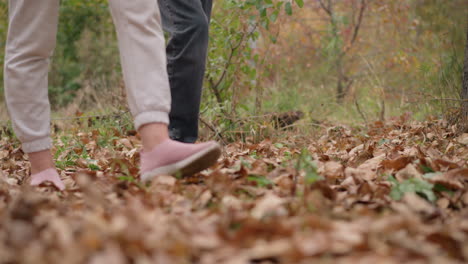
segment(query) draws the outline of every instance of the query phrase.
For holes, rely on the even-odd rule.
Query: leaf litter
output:
[[[226,146],[224,154],[217,165],[202,173],[188,178],[161,176],[145,187],[137,181],[140,140],[134,133],[122,134],[117,131],[106,147],[97,131],[76,133],[76,138],[66,140],[56,136],[57,159],[67,190],[61,193],[51,187],[32,188],[27,185],[29,170],[25,154],[5,136],[0,142],[0,263],[226,263],[230,264],[261,263],[468,263],[468,161],[467,134],[456,136],[452,127],[440,120],[414,122],[404,116],[384,122],[376,122],[364,128],[350,128],[346,126],[331,126],[315,138],[289,132],[283,137],[256,143],[235,142]]]

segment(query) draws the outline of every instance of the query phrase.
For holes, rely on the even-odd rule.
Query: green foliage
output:
[[[296,4],[301,8],[305,5],[304,4],[303,0],[295,0]]]
[[[434,185],[424,180],[416,178],[411,178],[399,183],[393,176],[389,176],[389,180],[393,185],[390,195],[393,199],[397,200],[401,200],[405,193],[415,193],[419,195],[432,202],[435,202],[437,199],[433,190],[434,189]]]
[[[440,184],[436,183],[433,189],[438,192],[444,192],[450,194],[451,196],[454,192],[446,187]],[[438,172],[429,172],[425,174],[424,173],[423,178],[428,179],[430,179],[443,174],[444,173]]]
[[[56,151],[54,155],[54,159],[56,160],[56,166],[61,169],[65,169],[67,167],[76,165],[76,161],[81,158],[85,159],[89,159],[85,146],[73,137],[64,135],[59,140],[59,142],[54,142],[56,147]]]
[[[63,107],[74,99],[77,91],[89,82],[105,79],[104,84],[109,84],[108,80],[114,77],[114,72],[120,69],[114,31],[106,0],[62,0],[60,4],[60,13],[56,47],[49,76],[49,91],[50,99],[54,108]],[[2,65],[8,25],[8,6],[7,1],[0,1],[0,56]],[[0,71],[0,77],[3,84],[3,71]],[[107,85],[100,85],[100,89],[105,89]],[[0,92],[3,91],[3,85],[0,85]],[[114,80],[114,84],[119,83]]]
[[[315,4],[301,0],[228,0],[215,1],[211,26],[210,46],[202,108],[203,117],[220,132],[243,130],[241,134],[225,136],[227,140],[245,139],[252,135],[257,139],[266,125],[264,120],[256,122],[238,122],[242,117],[280,111],[302,110],[308,118],[353,123],[365,116],[370,120],[376,119],[383,111],[386,117],[412,111],[417,119],[430,114],[439,113],[458,104],[462,65],[465,28],[460,26],[465,23],[467,8],[460,5],[464,0],[367,1],[370,9],[366,12],[358,39],[342,64],[342,71],[353,81],[348,98],[341,103],[334,102],[338,71],[337,60],[341,51],[349,45],[350,29],[356,22],[357,10],[351,9],[352,1],[334,1],[333,13],[331,17],[315,8]],[[72,102],[87,110],[93,110],[97,103],[91,93],[115,93],[122,83],[116,36],[106,0],[62,0],[57,45],[50,72],[49,93],[53,107],[57,110]],[[7,27],[7,1],[0,1],[0,59],[2,63]],[[362,109],[356,109],[357,102]]]
[[[111,17],[109,13],[107,0],[61,0],[60,17],[57,39],[57,45],[52,62],[49,83],[49,94],[53,107],[57,109],[66,105],[74,100],[78,92],[87,86],[101,91],[119,86],[121,82],[119,59],[115,33]],[[228,102],[233,96],[238,96],[239,89],[256,87],[260,74],[257,67],[263,60],[253,52],[254,43],[262,36],[260,29],[267,29],[276,22],[281,15],[292,14],[293,8],[290,1],[282,0],[230,0],[214,2],[214,9],[210,49],[210,53],[207,68],[207,85],[213,86],[212,91],[216,90],[219,95],[218,104],[225,105],[229,110],[236,109],[238,101]],[[4,18],[0,21],[0,43],[5,44],[7,25],[7,1],[0,1],[0,17]],[[215,98],[213,93],[205,93],[207,105],[213,106]],[[296,6],[304,6],[303,0],[295,0]],[[266,39],[275,40],[275,36],[267,34]],[[0,50],[2,56],[4,48]]]
[[[113,43],[116,39],[113,32],[113,28],[106,0],[83,1],[81,0],[61,0],[59,26],[57,37],[57,46],[54,55],[52,67],[51,66],[49,92],[52,104],[56,107],[60,107],[66,105],[73,100],[78,90],[83,87],[86,81],[95,77],[105,78],[110,76],[114,70],[118,69],[118,55],[114,43],[108,46],[108,42]],[[101,68],[105,65],[104,61],[107,61],[107,71]],[[100,58],[96,62],[94,58]],[[111,50],[110,54],[107,50]]]
[[[307,184],[311,184],[319,180],[320,180],[324,179],[319,175],[317,170],[317,166],[310,155],[307,150],[303,150],[300,155],[296,165],[296,169],[299,171],[304,171],[305,175],[305,180]]]
[[[214,101],[222,108],[228,108],[221,112],[231,112],[236,111],[237,107],[242,106],[239,102],[239,93],[254,89],[259,90],[259,81],[262,73],[258,70],[263,61],[254,51],[257,42],[261,39],[275,41],[276,36],[268,33],[265,37],[261,32],[266,32],[276,22],[283,10],[285,14],[292,14],[292,7],[290,1],[278,0],[230,0],[215,3],[211,27],[211,35],[209,55],[207,66],[207,85],[212,93],[205,93],[205,107],[211,108]],[[296,1],[298,6],[303,6],[303,1]]]
[[[273,182],[264,176],[260,175],[249,175],[246,180],[256,183],[257,186],[262,187],[266,187],[273,186],[274,184]]]

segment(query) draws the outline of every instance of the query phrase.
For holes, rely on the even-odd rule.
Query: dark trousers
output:
[[[196,141],[198,136],[198,122],[203,81],[204,78],[209,36],[209,27],[212,5],[212,0],[158,0],[162,17],[162,21],[164,29],[170,36],[167,47],[168,72],[171,91],[172,101],[169,130],[171,138],[183,142],[192,143]]]

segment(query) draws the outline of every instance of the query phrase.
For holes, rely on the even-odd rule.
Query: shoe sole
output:
[[[213,145],[207,148],[190,156],[185,159],[175,163],[166,166],[160,167],[148,172],[141,174],[141,182],[147,182],[159,175],[186,176],[192,175],[203,170],[208,168],[216,163],[221,154],[221,149],[218,143]]]

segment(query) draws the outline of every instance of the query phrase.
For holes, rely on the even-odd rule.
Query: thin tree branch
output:
[[[355,105],[358,112],[366,124],[368,123],[367,119],[365,115],[362,111],[359,104],[357,99],[355,99]]]
[[[245,34],[242,34],[242,36],[238,43],[234,46],[231,46],[231,51],[227,61],[223,70],[223,72],[221,76],[215,84],[211,79],[210,84],[211,86],[212,84],[212,90],[215,89],[218,91],[220,91],[217,89],[227,75],[228,69],[231,64],[233,58],[235,53],[240,46],[241,46],[245,39],[245,38],[249,36],[254,33],[258,25],[254,25],[254,26],[251,31]],[[221,104],[223,102],[217,101]]]
[[[332,11],[330,7],[330,1],[329,4],[328,8],[322,0],[318,0],[319,3],[322,9],[330,16],[332,16]]]
[[[206,121],[201,117],[199,117],[200,122],[202,123],[211,130],[215,133],[215,137],[219,137],[223,143],[223,144],[227,145],[227,142],[219,131],[214,127]]]
[[[208,81],[210,85],[209,86],[210,90],[212,90],[212,91],[215,96],[216,100],[219,103],[217,104],[222,104],[222,99],[220,94],[219,91],[215,85],[215,84],[212,78],[210,77]]]
[[[353,34],[353,36],[349,44],[345,49],[343,52],[345,54],[350,50],[357,39],[362,23],[364,17],[364,13],[367,6],[367,4],[366,0],[362,0],[357,23],[354,27]]]

